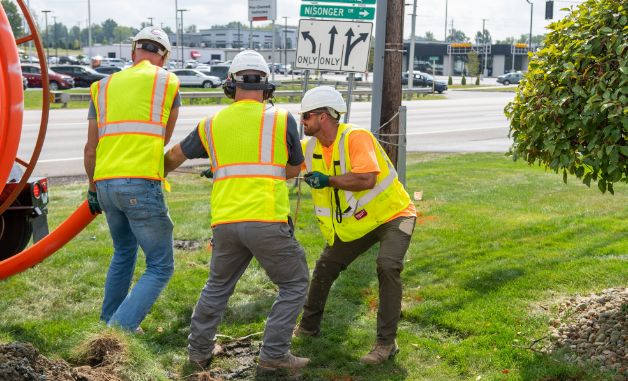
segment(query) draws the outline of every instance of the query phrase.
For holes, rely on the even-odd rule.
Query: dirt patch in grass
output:
[[[38,381],[42,380],[51,381],[120,381],[119,378],[112,374],[110,370],[103,368],[93,368],[89,366],[84,366],[75,368],[71,367],[68,363],[62,360],[50,360],[40,354],[38,350],[29,343],[16,343],[5,345],[0,345],[0,380],[7,381]]]
[[[179,250],[188,251],[195,251],[203,248],[206,244],[200,241],[194,240],[179,240],[175,239],[174,242],[174,248]]]

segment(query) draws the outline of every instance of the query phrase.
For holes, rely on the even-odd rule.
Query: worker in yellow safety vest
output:
[[[103,304],[100,319],[109,325],[118,326],[129,331],[141,332],[140,324],[168,282],[174,270],[173,249],[173,226],[162,192],[164,176],[163,151],[173,132],[180,104],[178,77],[162,68],[167,61],[171,46],[167,36],[159,27],[148,27],[141,30],[133,39],[132,54],[133,66],[105,78],[92,84],[87,144],[84,151],[84,165],[89,180],[88,201],[92,214],[104,212],[113,242],[114,251],[106,278]],[[139,246],[146,256],[146,270],[130,291]]]
[[[394,356],[399,350],[396,341],[397,325],[400,317],[402,290],[400,275],[416,221],[416,210],[403,186],[398,180],[396,171],[387,155],[371,132],[352,125],[339,122],[340,115],[346,111],[346,105],[340,93],[331,87],[322,86],[309,90],[303,97],[300,112],[305,134],[312,137],[304,142],[306,183],[311,186],[316,217],[327,244],[316,264],[302,318],[295,332],[296,336],[318,336],[324,309],[331,286],[340,274],[359,256],[375,244],[380,243],[376,262],[379,285],[379,306],[377,316],[377,340],[372,350],[359,361],[368,364],[378,364]]]
[[[214,177],[211,195],[211,222],[213,234],[213,246],[209,278],[202,291],[192,316],[188,345],[188,358],[196,368],[206,369],[219,347],[215,342],[217,329],[230,296],[249,263],[254,256],[279,290],[266,323],[258,366],[271,370],[282,368],[293,370],[305,367],[310,359],[293,356],[290,351],[292,333],[305,299],[309,275],[304,251],[296,240],[288,217],[289,211],[288,190],[285,180],[297,176],[304,161],[295,119],[287,111],[266,102],[272,98],[274,86],[268,82],[269,68],[263,57],[255,51],[245,50],[234,57],[230,67],[227,81],[223,85],[224,93],[235,102],[211,116],[201,120],[197,127],[182,141],[167,152],[165,160],[166,173],[176,168],[186,160],[194,158],[210,158],[211,171],[205,172]]]

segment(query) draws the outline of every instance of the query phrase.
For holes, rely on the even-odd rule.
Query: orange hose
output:
[[[72,239],[90,223],[97,216],[91,214],[87,201],[84,201],[81,205],[72,215],[53,231],[48,235],[35,244],[18,254],[5,260],[0,262],[0,280],[1,280],[34,266],[42,261],[59,249]]]
[[[12,32],[11,27],[3,8],[0,5],[0,153],[0,193],[4,188],[16,156],[22,129],[23,107],[23,94],[21,68],[15,39]]]

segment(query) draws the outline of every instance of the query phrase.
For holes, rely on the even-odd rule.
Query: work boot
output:
[[[301,324],[297,325],[293,332],[293,336],[296,337],[302,337],[306,336],[311,337],[315,337],[320,335],[320,329],[315,330],[311,330],[305,329]]]
[[[298,370],[307,366],[310,361],[310,358],[299,357],[295,356],[288,351],[288,354],[281,358],[264,360],[260,358],[258,363],[259,367],[263,368],[266,370],[273,370],[284,369],[293,371]]]
[[[212,354],[209,358],[202,360],[195,360],[189,359],[190,364],[191,364],[195,371],[204,371],[210,368],[211,360],[216,356],[222,354],[224,350],[223,347],[218,344],[215,344],[213,350],[212,349]]]
[[[399,351],[396,341],[392,344],[388,345],[378,343],[373,347],[369,353],[361,358],[360,361],[365,364],[374,365],[380,364],[385,361],[394,357]]]

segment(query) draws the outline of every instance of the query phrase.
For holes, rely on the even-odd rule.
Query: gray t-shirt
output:
[[[95,107],[94,103],[92,98],[92,100],[90,100],[90,104],[88,114],[88,120],[92,119],[96,119],[97,116]],[[181,106],[181,100],[179,92],[177,92],[172,105],[171,109],[177,108]]]
[[[287,123],[287,135],[288,157],[288,164],[295,166],[301,165],[304,160],[304,156],[302,150],[296,121],[292,115],[288,112]],[[187,159],[208,158],[208,155],[202,143],[201,138],[198,132],[198,125],[190,134],[180,142],[180,145],[183,153]]]

